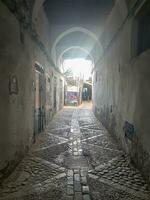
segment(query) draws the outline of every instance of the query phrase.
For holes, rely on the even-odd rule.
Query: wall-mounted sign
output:
[[[12,94],[18,94],[18,81],[16,75],[10,75],[9,78],[9,93]]]

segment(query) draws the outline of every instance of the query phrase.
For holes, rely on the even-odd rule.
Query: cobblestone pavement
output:
[[[131,165],[129,157],[119,149],[116,143],[99,121],[95,118],[91,110],[80,106],[75,108],[65,108],[56,115],[47,128],[45,132],[39,135],[36,143],[32,146],[31,150],[17,167],[13,173],[0,185],[0,200],[71,200],[146,200],[150,200],[150,194],[148,186],[137,169]]]

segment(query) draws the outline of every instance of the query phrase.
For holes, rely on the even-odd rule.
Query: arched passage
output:
[[[82,0],[78,1],[68,0],[19,0],[1,0],[0,5],[0,22],[1,26],[0,37],[0,86],[0,103],[1,107],[0,118],[0,189],[1,199],[87,199],[114,199],[114,194],[120,199],[146,199],[150,199],[150,191],[146,179],[150,182],[150,113],[150,94],[149,90],[150,80],[150,53],[149,28],[150,0],[140,0],[107,0],[103,1],[93,0]],[[63,107],[66,82],[65,78],[51,61],[51,50],[53,50],[52,55],[54,60],[63,58],[67,62],[66,67],[72,66],[68,61],[77,60],[73,64],[79,76],[68,75],[68,82],[71,87],[67,90],[70,94],[72,103],[76,104],[78,98],[80,103],[80,95],[84,88],[84,100],[91,100],[91,91],[93,87],[93,110],[98,119],[96,119],[93,114],[87,107],[68,108],[54,116],[53,122],[49,123],[55,113]],[[81,59],[88,62],[91,68],[91,57],[94,61],[93,78],[86,79],[81,73],[86,71],[87,67],[83,62],[77,62]],[[39,135],[38,140],[27,156],[23,159],[30,147],[35,138],[36,128],[41,132],[45,126],[44,132]],[[17,166],[16,170],[8,179],[4,180],[11,170]],[[104,53],[101,60],[99,57],[102,50],[99,37],[104,48]],[[119,146],[107,133],[116,136]],[[130,155],[134,165],[130,162]],[[102,125],[108,128],[108,132]],[[141,175],[138,171],[143,170]],[[23,158],[21,164],[17,165]],[[136,164],[139,170],[135,169]],[[146,178],[142,178],[142,173]]]
[[[65,31],[57,37],[57,38],[52,46],[51,52],[51,56],[55,64],[57,59],[56,56],[56,46],[59,41],[63,39],[64,36],[65,38],[65,36],[70,34],[74,32],[80,32],[87,35],[95,41],[95,45],[96,43],[99,47],[100,53],[102,52],[102,46],[100,42],[96,36],[90,31],[89,30],[82,27],[74,27]]]
[[[58,60],[58,62],[59,64],[64,54],[69,51],[73,49],[79,49],[83,51],[85,53],[90,57],[93,64],[94,64],[94,59],[92,55],[85,49],[79,46],[74,46],[70,47],[65,50],[59,55]]]

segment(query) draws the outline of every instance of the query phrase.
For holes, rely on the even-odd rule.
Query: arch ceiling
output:
[[[61,53],[70,47],[75,46],[79,46],[89,52],[90,56],[94,58],[94,60],[97,60],[97,56],[101,54],[102,52],[102,48],[101,44],[96,36],[90,31],[82,27],[74,27],[70,29],[65,31],[58,36],[54,42],[52,47],[51,54],[52,58],[56,59],[54,60],[53,60],[56,64],[58,58]],[[94,51],[92,51],[96,48],[97,55],[93,55]]]
[[[91,57],[91,54],[85,49],[79,46],[73,46],[71,47],[70,47],[61,52],[61,53],[58,58],[58,61],[70,58],[79,57],[80,54],[81,56],[82,57],[86,59],[88,59],[92,61],[92,63],[94,63],[94,59],[92,55]],[[76,56],[73,55],[76,53]]]
[[[75,0],[77,1],[71,0],[64,0],[58,1],[54,0],[48,1],[50,0],[36,0],[34,6],[32,19],[35,20],[38,14],[39,9],[43,6],[51,28],[51,33],[54,37],[50,37],[51,49],[51,56],[55,64],[64,56],[72,57],[78,55],[79,51],[85,54],[86,54],[96,62],[103,50],[100,41],[99,42],[100,33],[97,28],[102,27],[104,23],[114,4],[115,0]]]

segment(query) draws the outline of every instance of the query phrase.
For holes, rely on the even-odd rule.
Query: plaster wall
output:
[[[33,141],[34,135],[34,123],[35,97],[34,95],[35,91],[35,62],[38,62],[44,69],[44,77],[49,76],[50,78],[50,82],[46,84],[46,89],[45,116],[46,116],[45,120],[48,121],[54,115],[53,104],[53,91],[52,89],[54,73],[59,78],[63,78],[55,69],[49,61],[47,57],[36,42],[27,31],[22,28],[19,22],[16,18],[0,0],[0,22],[1,26],[0,31],[0,108],[1,112],[0,113],[0,178],[6,176],[16,165],[23,157],[28,150]],[[45,44],[45,36],[41,34],[40,38]],[[37,98],[36,104],[38,107],[38,96]],[[59,109],[63,106],[56,105]],[[13,83],[14,78],[17,83]]]
[[[118,27],[120,27],[121,21],[123,22],[127,12],[127,7],[123,12],[122,8],[126,5],[123,0],[121,1],[117,1],[115,6],[108,20],[104,32],[103,37],[104,54],[102,58],[94,69],[93,78],[94,82],[93,89],[93,108],[96,115],[103,123],[107,128],[111,134],[115,135],[120,144],[126,152],[130,154],[133,162],[139,167],[145,177],[150,181],[150,148],[149,144],[150,138],[150,125],[149,127],[150,119],[150,92],[149,88],[150,84],[150,70],[149,66],[150,62],[150,50],[145,51],[139,55],[133,57],[132,52],[132,39],[133,24],[135,17],[133,16],[128,19],[122,28],[117,36],[113,39],[114,34],[118,31]],[[134,126],[134,132],[131,140],[125,136],[124,126],[126,121]],[[118,6],[122,2],[122,6]]]
[[[35,22],[34,20],[34,25],[35,25],[38,36],[40,40],[42,40],[43,43],[46,48],[47,51],[50,55],[51,46],[50,42],[51,36],[51,26],[50,28],[49,22],[44,11],[44,10],[43,6],[41,6],[37,13],[37,16]]]

